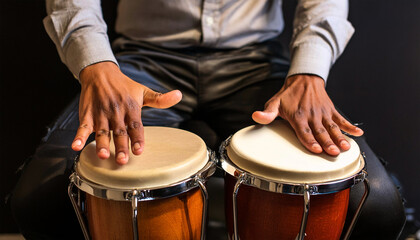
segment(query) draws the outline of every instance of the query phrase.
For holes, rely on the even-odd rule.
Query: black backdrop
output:
[[[356,32],[345,52],[333,68],[328,83],[327,90],[337,106],[342,110],[354,121],[362,122],[368,141],[374,150],[389,163],[388,168],[397,175],[403,184],[407,205],[418,209],[417,218],[420,218],[420,195],[418,186],[420,169],[420,157],[418,156],[420,128],[420,8],[420,0],[351,0],[350,5],[350,20],[356,28]],[[16,170],[34,151],[47,127],[79,90],[78,84],[60,61],[52,43],[43,29],[42,20],[45,15],[45,5],[43,0],[16,1],[0,1],[0,175],[0,233],[17,231],[8,207],[4,201],[17,179]],[[115,14],[115,0],[103,0],[106,21],[111,24]],[[287,20],[292,14],[293,1],[285,0]],[[115,35],[110,28],[111,39]],[[285,35],[291,34],[289,28]]]

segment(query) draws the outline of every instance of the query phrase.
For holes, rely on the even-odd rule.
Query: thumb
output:
[[[171,107],[181,101],[182,97],[182,93],[178,90],[174,90],[164,94],[153,91],[149,89],[145,89],[143,97],[143,105],[155,108],[167,108]]]
[[[258,123],[263,124],[268,124],[272,122],[279,114],[279,101],[272,101],[268,103],[265,108],[264,111],[255,111],[252,115],[253,120]]]

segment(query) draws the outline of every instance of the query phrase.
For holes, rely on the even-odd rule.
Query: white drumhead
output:
[[[179,129],[164,127],[144,127],[145,141],[145,146],[144,151],[139,157],[130,152],[129,162],[125,165],[120,165],[115,162],[115,148],[112,140],[110,146],[111,158],[104,160],[98,158],[96,154],[96,143],[95,141],[87,145],[81,153],[77,166],[77,172],[80,176],[93,182],[110,188],[125,189],[133,189],[131,188],[146,189],[164,187],[186,179],[195,174],[207,164],[208,160],[208,155],[206,146],[203,140],[195,134]]]
[[[230,160],[241,169],[260,177],[288,183],[319,183],[340,180],[358,173],[364,167],[364,161],[357,144],[352,138],[344,137],[350,142],[351,148],[347,151],[342,151],[336,158],[325,153],[317,154],[312,153],[301,144],[290,125],[284,121],[276,121],[266,126],[256,125],[245,128],[239,131],[233,135],[229,144],[226,148],[227,154]]]

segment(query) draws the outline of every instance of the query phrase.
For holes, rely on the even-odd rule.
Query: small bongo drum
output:
[[[242,129],[226,140],[220,147],[221,158],[219,163],[225,172],[225,203],[228,230],[230,239],[240,240],[257,239],[309,239],[339,239],[343,231],[348,205],[350,188],[354,185],[363,181],[365,185],[365,192],[344,238],[348,238],[369,192],[369,188],[366,177],[365,162],[357,144],[352,139],[345,137],[351,145],[350,149],[335,157],[324,154],[314,154],[305,149],[299,141],[290,125],[284,121],[276,121],[269,125],[263,126],[256,125]]]
[[[86,146],[76,160],[74,172],[70,177],[69,195],[86,239],[183,239],[204,239],[207,215],[208,196],[205,184],[206,180],[215,172],[215,163],[214,154],[206,148],[204,141],[195,134],[179,129],[163,127],[144,127],[146,143],[143,154],[136,156],[131,153],[128,163],[124,165],[118,165],[115,161],[115,148],[112,140],[110,144],[111,158],[106,160],[99,159],[96,154],[96,143],[92,142]]]

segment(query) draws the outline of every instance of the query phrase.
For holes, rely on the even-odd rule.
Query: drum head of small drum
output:
[[[354,140],[345,136],[352,147],[347,151],[342,151],[337,157],[331,156],[325,153],[315,154],[306,149],[299,141],[290,125],[284,121],[278,120],[268,125],[256,125],[245,128],[239,131],[233,135],[229,144],[226,148],[227,155],[232,162],[241,169],[260,177],[277,181],[288,183],[319,183],[340,180],[354,175],[361,171],[364,166],[364,160],[360,153],[360,149]]]
[[[150,189],[168,186],[188,178],[194,175],[205,166],[208,161],[208,155],[206,146],[203,140],[195,134],[179,129],[164,127],[144,127],[145,141],[145,146],[144,151],[141,155],[137,156],[131,153],[127,165],[120,165],[115,162],[115,149],[113,141],[111,139],[110,148],[111,155],[109,159],[104,160],[97,157],[96,152],[96,143],[95,141],[87,145],[82,152],[77,163],[76,171],[81,177],[91,181],[91,182],[111,188],[124,189]]]

